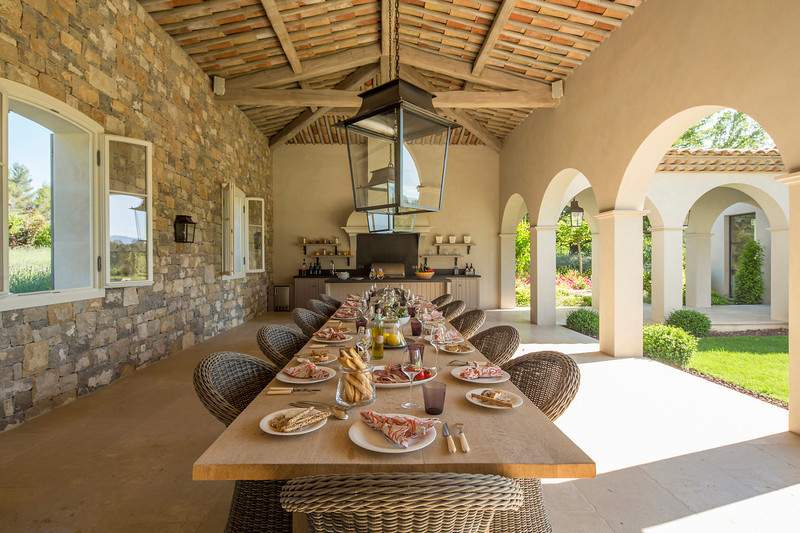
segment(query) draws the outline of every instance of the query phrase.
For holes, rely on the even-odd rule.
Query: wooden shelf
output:
[[[441,254],[441,247],[445,247],[449,246],[454,247],[466,247],[466,254],[469,255],[472,247],[477,245],[473,243],[452,243],[444,242],[442,243],[433,243],[437,250],[437,255],[449,255],[447,254]]]
[[[297,245],[303,248],[303,254],[308,256],[308,246],[332,247],[334,248],[334,255],[336,256],[340,255],[338,252],[338,248],[339,244],[333,243],[298,243]]]
[[[304,254],[304,257],[313,259],[318,258],[347,258],[347,265],[350,266],[351,264],[351,260],[354,256],[353,255],[335,254],[322,255]]]

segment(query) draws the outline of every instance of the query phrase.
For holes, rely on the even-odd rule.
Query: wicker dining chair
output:
[[[207,356],[200,361],[194,371],[193,381],[196,394],[208,411],[227,427],[276,375],[278,369],[269,362],[248,355],[232,352],[217,352]],[[225,532],[233,533],[263,532],[292,533],[292,515],[281,508],[280,493],[285,481],[236,481]]]
[[[431,300],[430,304],[432,304],[438,308],[449,303],[453,300],[453,296],[450,294],[445,294]]]
[[[580,369],[573,359],[566,355],[558,352],[544,351],[525,355],[512,360],[501,367],[511,375],[511,381],[551,420],[557,419],[566,409],[574,399],[580,383]],[[496,513],[491,528],[492,533],[549,533],[551,529],[544,505],[540,479],[517,479],[525,495],[525,503],[519,511],[505,511]]]
[[[332,306],[337,309],[342,305],[342,302],[326,294],[321,294],[320,296],[320,300],[329,305]]]
[[[257,335],[257,341],[260,348],[264,355],[275,364],[278,368],[282,368],[288,364],[292,358],[305,344],[309,339],[291,327],[280,325],[266,325],[258,330]]]
[[[441,312],[445,319],[449,321],[453,319],[460,314],[465,310],[466,306],[465,302],[459,300],[455,300],[438,308],[440,312]]]
[[[295,308],[292,312],[292,316],[295,323],[306,336],[310,337],[317,331],[323,327],[328,320],[328,318],[313,311],[302,308]]]
[[[281,495],[282,506],[289,512],[307,513],[311,531],[318,533],[389,533],[412,532],[441,533],[483,533],[487,531],[495,512],[518,510],[522,503],[522,492],[514,480],[493,475],[437,473],[385,473],[371,474],[317,476],[297,478],[287,481]]]
[[[462,336],[466,339],[470,339],[480,328],[484,323],[486,319],[486,313],[481,310],[472,310],[463,313],[451,320],[452,326],[461,333]]]
[[[330,318],[336,311],[338,309],[320,300],[314,299],[309,299],[309,305],[312,311]]]
[[[480,332],[470,338],[470,343],[480,352],[495,365],[501,366],[511,359],[519,346],[520,340],[518,331],[512,326],[503,325],[490,328]]]

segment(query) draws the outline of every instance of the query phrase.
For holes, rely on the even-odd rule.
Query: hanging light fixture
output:
[[[194,243],[196,224],[189,215],[176,215],[174,223],[174,235],[176,243]]]
[[[584,209],[580,207],[579,202],[575,199],[573,199],[570,205],[570,222],[572,227],[578,227],[582,225],[584,218]]]
[[[360,94],[362,105],[356,115],[336,125],[346,130],[346,135],[355,210],[394,215],[439,211],[442,207],[448,147],[452,131],[458,125],[436,114],[433,105],[433,95],[418,87],[399,78],[399,2],[395,1],[394,18],[394,79]],[[409,144],[435,145],[438,150],[435,161],[424,170],[417,167],[408,149]]]

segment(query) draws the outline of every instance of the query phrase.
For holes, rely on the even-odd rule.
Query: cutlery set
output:
[[[457,436],[463,453],[467,453],[470,451],[470,447],[466,437],[463,431],[463,423],[456,423],[454,427],[458,432]],[[453,454],[457,451],[455,442],[451,433],[448,423],[443,423],[443,435],[446,441],[449,453]]]

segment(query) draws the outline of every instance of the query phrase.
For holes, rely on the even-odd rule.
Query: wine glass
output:
[[[447,344],[447,329],[443,322],[436,322],[431,326],[430,333],[430,344],[434,347],[435,353],[434,363],[432,367],[433,371],[438,369],[438,357],[440,348]]]
[[[372,339],[371,330],[365,327],[360,329],[359,333],[356,339],[356,347],[358,350],[361,357],[364,362],[369,362],[370,358],[369,349],[372,344]]]
[[[416,377],[423,369],[422,362],[423,346],[412,344],[407,347],[407,360],[401,365],[401,369],[409,380],[409,392],[408,401],[401,403],[401,407],[405,409],[414,409],[420,406],[412,400],[413,383]]]

